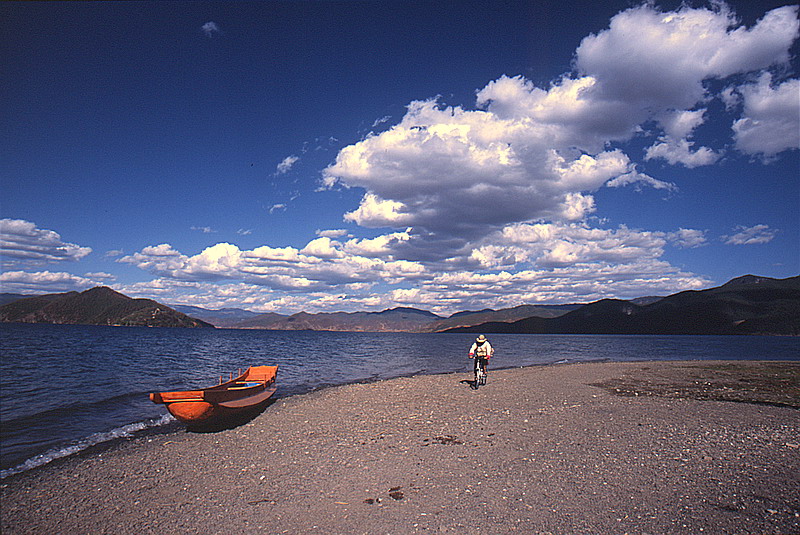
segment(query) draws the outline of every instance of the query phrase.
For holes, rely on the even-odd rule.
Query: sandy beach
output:
[[[800,533],[800,362],[679,362],[593,363],[490,371],[488,385],[472,391],[467,373],[415,377],[338,387],[275,401],[248,424],[215,433],[178,432],[130,439],[112,448],[64,460],[2,480],[2,533],[468,533],[621,533]]]

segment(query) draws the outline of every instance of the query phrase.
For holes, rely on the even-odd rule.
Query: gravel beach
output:
[[[212,433],[177,432],[128,440],[112,448],[67,459],[2,480],[2,533],[352,533],[569,534],[584,533],[689,534],[800,533],[800,362],[691,362],[588,363],[491,371],[487,386],[472,390],[468,373],[413,377],[337,387],[275,401],[253,420],[236,428]]]

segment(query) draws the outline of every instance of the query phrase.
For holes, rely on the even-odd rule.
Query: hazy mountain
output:
[[[450,330],[452,332],[586,334],[761,334],[800,335],[800,277],[777,279],[747,275],[733,280],[720,287],[699,291],[687,291],[662,298],[648,305],[639,305],[630,301],[607,299],[588,304],[557,318],[529,318],[510,323],[495,322]]]
[[[244,321],[258,317],[259,313],[237,308],[225,308],[216,310],[203,308],[195,306],[181,305],[170,305],[174,310],[204,321],[218,327],[230,327]]]
[[[0,293],[0,306],[13,302],[19,299],[33,296],[29,295],[21,294],[7,293]]]
[[[0,307],[0,322],[110,325],[165,327],[214,327],[207,323],[190,317],[171,308],[150,299],[133,299],[106,287],[97,287],[80,293],[72,292],[57,294],[49,294],[19,299]]]
[[[211,310],[182,305],[171,308],[151,300],[129,298],[108,288],[97,288],[81,293],[74,292],[27,297],[0,293],[0,299],[16,299],[0,307],[0,321],[137,325],[213,326],[248,329],[372,332],[456,332],[662,334],[775,334],[800,335],[800,277],[777,279],[747,275],[732,280],[722,286],[706,290],[683,292],[665,297],[642,297],[628,301],[607,299],[587,304],[547,305],[525,305],[497,310],[462,311],[445,318],[424,310],[400,307],[377,312],[298,313],[290,316],[273,313],[260,314],[240,309]]]
[[[278,321],[288,318],[289,316],[269,312],[269,313],[257,314],[250,318],[233,324],[228,326],[233,328],[252,329],[267,329],[271,328],[270,325]]]
[[[460,327],[467,327],[490,322],[498,322],[509,323],[531,317],[552,318],[561,316],[581,306],[580,304],[570,304],[566,305],[523,305],[511,308],[498,310],[487,309],[475,312],[464,312],[453,314],[448,318],[435,321],[425,326],[425,332],[437,332]]]
[[[342,312],[313,314],[302,312],[287,317],[276,314],[264,314],[233,325],[234,328],[249,328],[279,330],[311,330],[365,332],[436,332],[455,327],[471,326],[489,321],[509,322],[533,316],[550,317],[560,316],[582,305],[525,305],[507,309],[458,312],[447,318],[441,317],[431,312],[417,309],[400,307],[385,310],[381,312]]]
[[[306,330],[329,331],[372,332],[416,332],[426,325],[441,317],[430,312],[411,308],[401,308],[387,309],[381,312],[358,312],[348,313],[344,312],[309,314],[305,312],[301,312],[288,317],[275,314],[264,314],[236,325],[239,328],[257,328],[275,330]]]
[[[477,314],[495,312],[494,309],[487,308],[479,311],[463,311],[457,312],[451,315],[448,319],[456,318],[458,317]]]

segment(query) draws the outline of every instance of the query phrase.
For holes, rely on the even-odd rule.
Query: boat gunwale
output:
[[[255,397],[268,389],[276,380],[278,366],[250,366],[240,375],[227,381],[214,386],[201,389],[182,391],[151,393],[149,398],[155,403],[163,403],[168,405],[172,403],[203,402],[214,404],[221,404],[239,400],[243,400]],[[251,382],[258,381],[258,384],[242,387],[235,387],[235,383]],[[252,375],[262,377],[248,379]],[[276,390],[272,389],[272,394]]]

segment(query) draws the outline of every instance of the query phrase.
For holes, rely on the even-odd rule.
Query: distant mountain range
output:
[[[428,332],[440,332],[458,328],[468,327],[489,322],[500,322],[507,323],[531,317],[546,318],[553,318],[558,317],[583,306],[579,304],[568,304],[566,305],[522,305],[512,308],[496,310],[488,309],[475,312],[462,312],[454,314],[448,318],[439,319],[427,325],[424,330]]]
[[[19,294],[11,293],[0,293],[0,306],[10,303],[19,299],[31,297],[30,295]]]
[[[360,332],[455,332],[561,334],[753,334],[800,335],[800,277],[777,279],[748,275],[734,279],[722,286],[700,291],[687,291],[664,297],[652,296],[629,300],[606,299],[587,304],[547,305],[525,305],[497,310],[462,311],[445,318],[424,310],[399,307],[377,312],[296,313],[290,316],[273,313],[260,314],[242,309],[210,310],[198,307],[181,305],[169,307],[148,299],[132,299],[108,288],[100,287],[80,293],[52,294],[32,297],[0,293],[0,321],[13,322],[77,323],[83,324],[237,328],[242,329],[341,331]]]
[[[508,309],[496,310],[467,311],[456,313],[449,317],[442,317],[431,312],[413,308],[399,307],[377,312],[342,312],[313,314],[302,312],[289,316],[273,313],[255,315],[242,321],[224,324],[220,323],[214,317],[215,311],[205,311],[211,314],[197,310],[192,315],[221,327],[249,329],[284,330],[310,330],[364,332],[437,332],[458,327],[467,327],[490,321],[503,321],[508,322],[533,316],[548,317],[557,317],[583,305],[524,305]]]
[[[211,324],[188,316],[171,308],[149,299],[134,299],[106,287],[97,287],[80,293],[72,292],[19,298],[0,306],[0,322],[105,325],[163,327],[205,327],[214,328]]]
[[[380,312],[358,312],[348,313],[342,312],[311,314],[304,312],[285,317],[274,314],[263,315],[240,324],[240,328],[264,328],[274,330],[313,330],[336,331],[369,332],[417,332],[423,326],[438,318],[434,313],[410,308],[394,308]]]
[[[448,330],[447,332],[561,334],[742,334],[800,335],[800,277],[777,279],[748,275],[734,279],[722,286],[702,291],[686,291],[656,300],[650,304],[640,305],[632,301],[607,299],[588,304],[556,318],[533,317],[511,322],[491,322]]]
[[[211,310],[195,306],[181,305],[170,305],[170,307],[177,311],[192,317],[200,319],[213,325],[222,328],[231,327],[245,321],[259,316],[259,313],[237,308],[225,308],[217,310]]]

